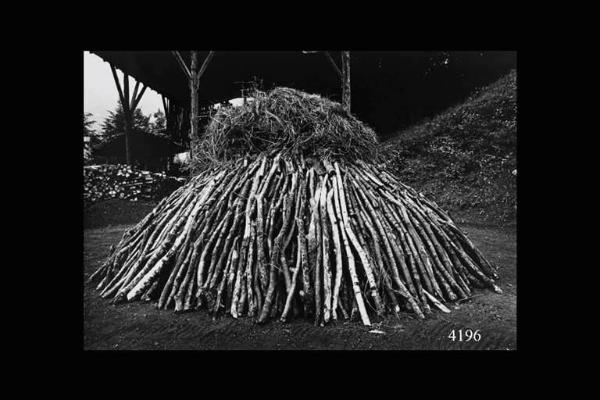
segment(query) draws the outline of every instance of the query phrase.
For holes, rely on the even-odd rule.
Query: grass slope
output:
[[[490,85],[476,91],[463,103],[453,107],[432,119],[401,132],[395,138],[381,144],[386,165],[396,172],[405,182],[434,200],[460,222],[490,223],[503,225],[515,223],[517,204],[516,188],[517,104],[517,73],[514,69],[508,74]]]

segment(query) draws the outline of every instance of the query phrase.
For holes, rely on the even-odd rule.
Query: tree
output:
[[[162,111],[158,110],[157,112],[152,115],[154,119],[154,122],[150,124],[150,126],[153,131],[157,131],[162,130],[166,128],[166,119],[165,115]]]
[[[83,114],[83,132],[84,136],[83,151],[84,160],[86,163],[91,161],[92,157],[92,145],[96,136],[96,130],[91,127],[96,121],[91,119],[93,114],[88,112]]]
[[[94,136],[96,132],[94,128],[93,130],[91,127],[96,121],[91,119],[93,116],[93,114],[88,112],[89,113],[84,113],[83,118],[83,125],[84,129],[83,130],[84,136]]]
[[[107,116],[102,124],[102,135],[104,140],[109,139],[117,135],[124,133],[125,129],[125,113],[122,105],[119,101],[117,108],[113,111],[109,111],[109,115]],[[151,127],[150,124],[150,116],[145,116],[139,108],[136,108],[133,114],[133,132],[149,132]]]

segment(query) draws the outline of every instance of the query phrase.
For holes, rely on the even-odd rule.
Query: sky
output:
[[[108,115],[108,111],[114,110],[118,103],[118,93],[109,64],[97,56],[86,51],[84,53],[84,112],[89,112],[93,114],[93,118],[96,122],[92,129],[99,129],[103,121]],[[147,88],[138,106],[142,111],[144,115],[151,115],[159,110],[164,112],[161,96],[153,90]],[[130,76],[130,97],[133,92],[136,81]],[[117,74],[121,83],[123,82],[123,73],[117,69]]]

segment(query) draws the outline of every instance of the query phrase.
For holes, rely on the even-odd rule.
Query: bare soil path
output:
[[[427,350],[509,350],[516,349],[516,230],[490,227],[463,226],[471,239],[485,255],[499,267],[501,294],[485,291],[476,291],[472,300],[451,306],[452,313],[448,314],[437,312],[424,321],[417,320],[407,313],[398,318],[391,316],[377,322],[370,328],[362,326],[359,321],[345,321],[327,327],[317,327],[307,321],[293,321],[287,324],[276,322],[257,325],[247,318],[234,319],[226,315],[215,321],[204,311],[181,314],[156,309],[152,303],[134,303],[115,306],[100,298],[92,285],[84,285],[84,348],[107,350],[211,350],[215,349],[234,350],[279,350]],[[84,230],[84,280],[101,264],[111,244],[117,244],[129,224]],[[466,342],[453,341],[447,337],[454,328],[458,337],[458,329],[480,330],[481,340]]]

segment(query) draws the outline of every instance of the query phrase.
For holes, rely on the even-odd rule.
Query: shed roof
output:
[[[299,51],[216,51],[200,81],[199,94],[200,107],[238,97],[243,82],[250,82],[256,77],[261,79],[266,87],[270,85],[289,86],[316,93],[327,94],[322,92],[336,93],[340,91],[339,77],[324,55],[317,53],[304,53]],[[169,99],[187,107],[189,103],[189,89],[187,77],[181,69],[171,51],[90,51]],[[188,66],[190,62],[190,51],[184,51],[180,54]],[[209,51],[199,51],[199,63],[208,55]]]

